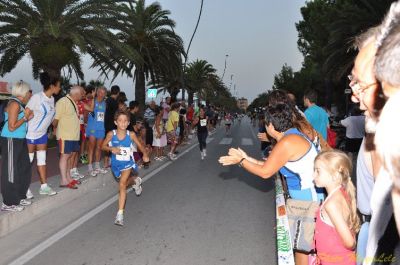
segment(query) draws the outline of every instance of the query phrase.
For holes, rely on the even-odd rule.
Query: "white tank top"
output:
[[[295,161],[288,161],[284,166],[294,173],[298,174],[300,177],[301,189],[305,189],[314,188],[313,178],[314,164],[314,160],[318,153],[316,148],[314,144],[305,136],[298,131],[298,129],[296,133],[293,129],[293,132],[289,132],[284,135],[295,134],[301,136],[309,142],[310,146],[308,151],[302,157]]]

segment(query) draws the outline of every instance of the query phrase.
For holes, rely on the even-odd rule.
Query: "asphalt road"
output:
[[[241,146],[254,157],[260,157],[259,144],[255,138],[256,128],[252,128],[248,120],[244,120],[241,125],[235,124],[231,136],[226,136],[221,128],[210,137],[211,141],[208,145],[206,159],[201,162],[198,146],[193,149],[143,183],[143,194],[137,198],[133,192],[129,193],[125,213],[125,224],[123,228],[113,224],[118,202],[115,202],[68,234],[51,244],[42,252],[25,264],[74,264],[78,265],[119,264],[163,264],[178,265],[182,264],[205,265],[221,264],[238,265],[258,264],[269,265],[276,264],[275,229],[275,196],[273,180],[264,180],[248,173],[237,166],[223,167],[217,162],[219,156],[226,153],[230,146]]]

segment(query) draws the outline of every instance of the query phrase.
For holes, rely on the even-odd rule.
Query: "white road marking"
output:
[[[253,140],[249,138],[242,138],[241,143],[242,146],[252,146],[253,144]]]
[[[230,145],[232,142],[232,138],[223,138],[220,142],[219,144],[222,145]]]
[[[8,265],[20,265],[25,264],[58,241],[80,226],[84,223],[89,220],[112,204],[116,202],[119,196],[117,194],[86,214],[81,217],[69,225],[42,242],[13,261]],[[147,181],[159,172],[174,162],[168,161],[157,169],[153,171],[144,177],[143,178],[143,182]],[[197,143],[187,149],[176,157],[179,158],[190,151],[199,145]],[[134,189],[130,188],[127,192],[130,192]],[[211,137],[209,141],[214,140]]]
[[[207,138],[206,141],[207,144],[211,142],[214,138]]]

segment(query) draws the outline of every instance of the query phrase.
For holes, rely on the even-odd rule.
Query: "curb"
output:
[[[21,212],[0,212],[0,238],[1,238],[11,233],[21,227],[41,217],[50,212],[54,209],[62,207],[72,201],[81,197],[90,191],[106,186],[116,184],[111,172],[104,174],[100,174],[95,177],[86,177],[82,180],[82,183],[77,190],[63,189],[62,190],[56,189],[59,194],[52,196],[35,196],[32,205],[28,206]],[[139,170],[139,176],[145,181],[147,180],[147,176],[156,171],[154,174],[158,174],[159,171],[171,164],[170,160],[160,162],[154,161],[151,162],[150,170]],[[178,158],[193,149],[193,145],[197,145],[197,142],[194,137],[193,139],[189,141],[187,145],[181,147]],[[31,183],[31,190],[33,185],[40,186],[39,182]],[[50,177],[53,179],[57,179],[58,184],[58,177]],[[118,189],[115,189],[115,193],[118,194]]]
[[[61,207],[71,201],[80,197],[89,191],[103,186],[112,184],[114,181],[109,172],[106,174],[101,174],[96,177],[87,178],[82,183],[77,190],[68,190],[66,189],[59,191],[57,195],[44,197],[40,196],[35,197],[32,205],[28,206],[21,212],[7,212],[0,214],[0,238],[5,236],[22,226],[29,223],[43,215],[50,212],[57,207]]]

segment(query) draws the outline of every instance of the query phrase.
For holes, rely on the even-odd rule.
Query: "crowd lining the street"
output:
[[[139,168],[148,169],[151,160],[162,161],[168,158],[172,161],[176,160],[177,147],[184,144],[197,133],[202,161],[206,156],[206,141],[209,131],[213,132],[224,117],[229,120],[231,116],[212,106],[201,106],[195,109],[193,104],[186,106],[185,101],[171,103],[171,97],[166,97],[158,107],[154,101],[150,101],[145,110],[139,110],[139,103],[133,100],[127,105],[127,97],[116,84],[109,91],[104,87],[81,86],[77,85],[72,86],[66,95],[55,101],[55,96],[61,92],[61,79],[44,72],[39,75],[43,91],[32,95],[30,85],[23,81],[16,82],[12,88],[12,97],[2,104],[1,137],[1,191],[3,198],[1,210],[17,212],[32,204],[33,195],[29,187],[31,183],[31,165],[36,157],[36,162],[41,184],[38,194],[52,196],[58,194],[47,182],[46,158],[49,138],[56,136],[59,153],[60,188],[77,189],[85,175],[78,171],[78,162],[88,165],[86,175],[94,177],[108,172],[110,168],[119,185],[120,197],[119,208],[115,223],[123,226],[123,212],[125,205],[127,187],[132,186],[137,196],[142,193],[141,178],[137,176]],[[230,122],[226,122],[226,127],[230,127]],[[163,153],[169,148],[168,154]]]
[[[315,91],[306,91],[304,95],[305,112],[301,113],[287,92],[279,90],[270,93],[265,113],[265,132],[258,134],[261,141],[270,141],[272,147],[264,160],[259,160],[249,156],[240,148],[231,148],[228,154],[218,160],[224,166],[237,164],[246,170],[262,178],[269,178],[279,172],[286,185],[289,197],[286,202],[292,240],[296,264],[342,264],[400,264],[400,145],[398,116],[400,111],[400,1],[393,3],[382,24],[368,30],[354,40],[358,51],[349,80],[349,85],[352,90],[352,101],[359,104],[360,109],[364,112],[364,121],[359,118],[345,119],[340,123],[349,130],[347,136],[349,140],[346,146],[347,151],[352,152],[359,147],[356,165],[356,190],[351,179],[352,171],[352,160],[345,152],[333,149],[327,144],[329,127],[327,113],[315,104],[317,99]],[[294,218],[292,205],[298,208],[305,206],[304,202],[308,202],[303,218],[300,223],[290,223],[291,218]],[[360,143],[358,127],[365,121],[365,134]],[[309,205],[316,205],[315,209]]]

